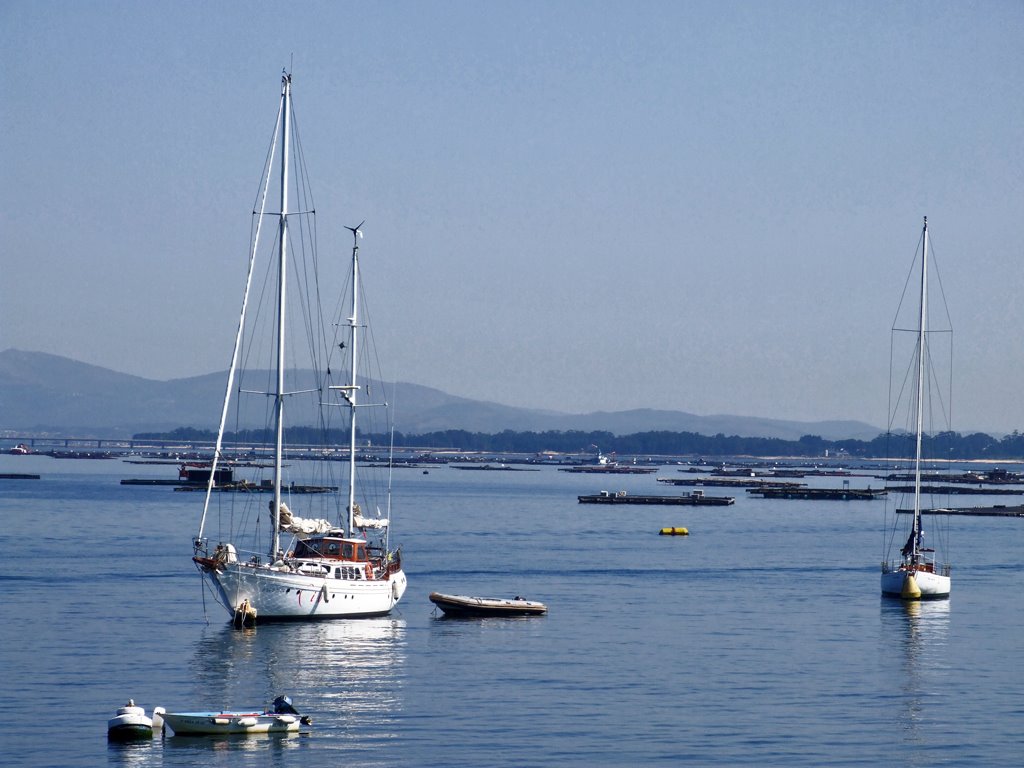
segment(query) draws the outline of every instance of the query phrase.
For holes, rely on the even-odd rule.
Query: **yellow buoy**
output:
[[[684,527],[667,527],[660,530],[659,535],[672,535],[670,536],[684,535],[682,536],[688,535],[688,529]]]
[[[246,599],[236,607],[233,616],[233,624],[236,629],[240,629],[254,627],[256,623],[257,609],[251,605],[248,599]]]
[[[917,583],[915,576],[913,572],[908,572],[905,576],[901,596],[904,599],[919,599],[922,593]]]

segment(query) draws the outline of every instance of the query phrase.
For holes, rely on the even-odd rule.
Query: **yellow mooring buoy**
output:
[[[660,529],[659,535],[679,536],[680,535],[684,536],[689,534],[687,527],[667,527]]]
[[[256,623],[257,609],[251,605],[248,599],[244,599],[236,608],[233,615],[233,624],[236,629],[240,629],[254,627]]]
[[[913,572],[908,572],[905,576],[901,594],[901,598],[906,599],[917,599],[921,598],[921,591],[917,583],[915,576]]]

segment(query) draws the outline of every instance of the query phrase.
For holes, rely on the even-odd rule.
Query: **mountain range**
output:
[[[56,434],[80,437],[125,438],[140,432],[169,431],[178,427],[217,428],[226,379],[225,372],[165,381],[152,380],[45,353],[10,349],[0,352],[0,434]],[[409,435],[448,430],[493,433],[504,431],[606,431],[618,435],[650,431],[690,432],[707,435],[720,434],[795,440],[805,435],[816,435],[829,440],[875,438],[882,430],[860,421],[829,421],[807,422],[728,415],[703,416],[679,411],[646,409],[578,414],[521,408],[455,396],[434,388],[408,383],[387,384],[401,408],[398,431]]]

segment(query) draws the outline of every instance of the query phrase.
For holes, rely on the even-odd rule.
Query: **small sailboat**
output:
[[[293,121],[290,74],[283,74],[278,117],[254,212],[253,236],[241,312],[198,533],[193,540],[193,561],[212,588],[213,594],[240,627],[265,621],[325,619],[378,616],[391,612],[408,586],[399,551],[389,546],[390,481],[363,482],[357,474],[357,409],[365,416],[385,401],[365,399],[373,379],[359,376],[358,366],[377,357],[364,352],[358,227],[347,227],[353,238],[348,288],[333,315],[324,305],[324,261],[301,250],[315,243],[315,208],[305,183],[305,160],[300,150],[292,150]],[[252,493],[213,494],[219,464],[232,458],[226,425],[230,412],[235,413],[234,456],[242,449],[272,476],[251,483]],[[257,269],[263,220],[277,218],[276,239],[266,256],[273,266]],[[275,161],[280,170],[279,212],[266,212]],[[255,430],[238,421],[257,411],[265,421]],[[267,311],[249,308],[252,296],[269,298]],[[307,291],[296,301],[286,301],[297,288]],[[263,274],[264,286],[253,289],[253,281]],[[292,161],[299,171],[293,180],[288,172]],[[347,464],[347,489],[344,480],[338,468]],[[293,194],[299,204],[293,212],[288,201]],[[310,353],[299,366],[299,348]],[[289,471],[301,476],[298,482],[286,478]],[[256,339],[266,336],[266,345],[260,348]],[[255,448],[256,437],[267,442]]]
[[[924,546],[924,529],[922,517],[922,447],[924,439],[924,425],[926,390],[926,380],[931,372],[928,316],[928,268],[929,246],[927,220],[925,216],[921,242],[920,286],[915,345],[910,399],[912,403],[913,435],[915,441],[913,503],[909,533],[899,551],[899,558],[886,557],[882,562],[881,589],[883,595],[911,600],[949,597],[951,588],[950,564],[938,563],[934,548]],[[892,531],[886,536],[890,547],[896,545],[904,539],[896,534],[900,519],[894,509]],[[893,419],[890,413],[888,434],[893,434]],[[896,322],[893,329],[894,335],[899,329]]]

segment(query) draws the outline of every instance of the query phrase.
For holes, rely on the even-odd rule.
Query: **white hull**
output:
[[[298,732],[300,728],[300,717],[287,714],[196,712],[194,713],[163,713],[164,722],[172,729],[174,735],[218,735],[283,733]]]
[[[205,575],[210,579],[226,609],[232,614],[245,600],[257,613],[257,621],[272,620],[349,618],[379,616],[388,614],[403,596],[407,585],[406,575],[400,570],[391,573],[385,578],[355,581],[335,578],[333,572],[329,577],[304,575],[300,573],[277,570],[267,566],[255,566],[239,563],[228,563],[217,569],[203,567]]]
[[[900,569],[882,573],[881,578],[881,590],[883,595],[908,599],[932,599],[949,597],[951,587],[951,578],[947,576],[927,571],[919,571],[913,572],[914,580],[920,594],[916,595],[906,590],[907,578],[910,571]]]

